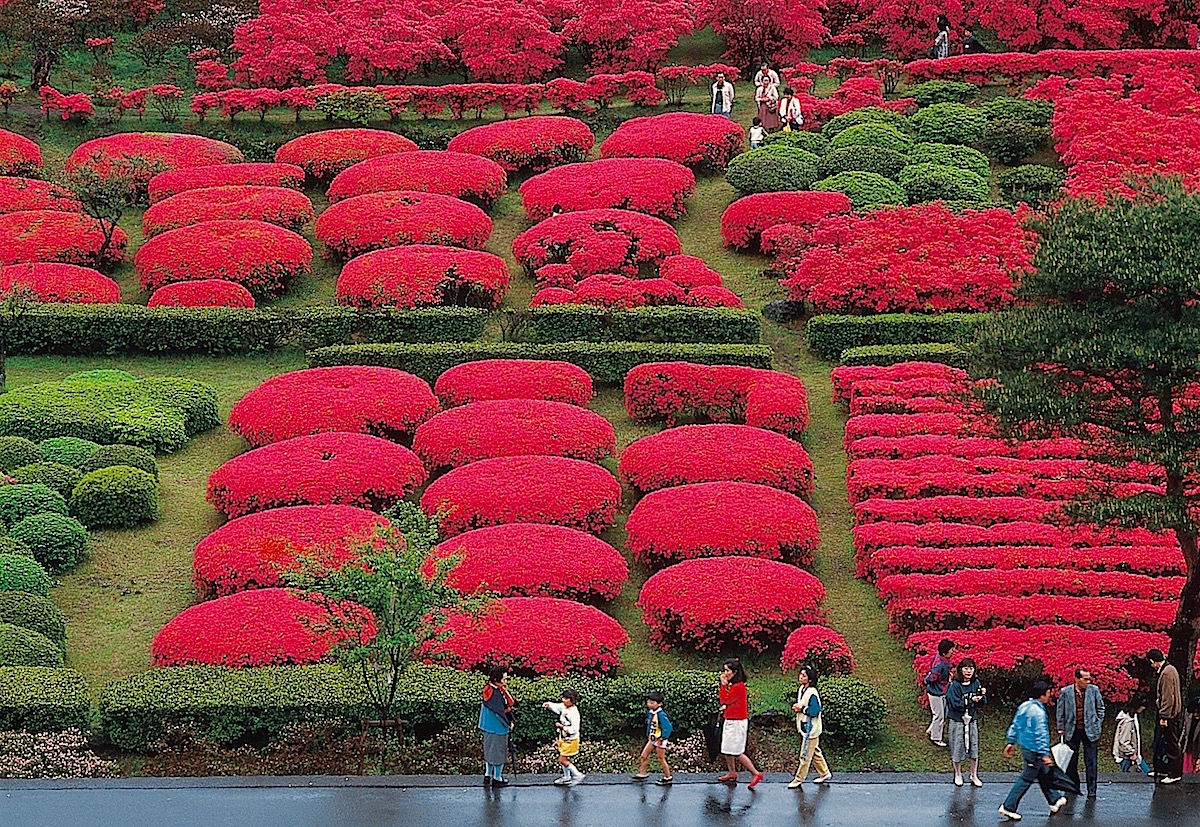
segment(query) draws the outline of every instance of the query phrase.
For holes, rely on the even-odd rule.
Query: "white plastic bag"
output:
[[[1061,741],[1051,748],[1051,754],[1053,759],[1059,768],[1065,772],[1074,753],[1070,746]]]

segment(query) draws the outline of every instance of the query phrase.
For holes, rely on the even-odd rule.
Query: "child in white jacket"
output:
[[[1136,766],[1143,774],[1150,774],[1150,769],[1143,757],[1138,715],[1146,708],[1147,703],[1144,697],[1136,696],[1118,713],[1113,746],[1113,758],[1123,772],[1129,772]]]
[[[578,754],[580,746],[580,713],[577,706],[578,694],[574,689],[565,689],[562,694],[562,703],[544,702],[542,706],[559,716],[556,725],[558,732],[556,743],[559,754],[559,762],[563,769],[563,776],[553,782],[555,784],[573,786],[581,782],[586,775],[573,766],[572,758]]]

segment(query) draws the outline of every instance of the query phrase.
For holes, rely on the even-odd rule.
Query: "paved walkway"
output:
[[[459,777],[130,779],[114,781],[0,781],[0,827],[118,827],[229,827],[283,825],[290,827],[394,827],[417,824],[423,827],[613,827],[692,827],[707,825],[891,825],[919,827],[998,825],[997,809],[1015,775],[986,773],[984,789],[953,788],[948,776],[849,774],[822,788],[807,784],[800,792],[786,789],[786,776],[771,776],[755,791],[713,783],[708,777],[681,778],[670,788],[627,782],[620,776],[593,776],[576,788],[562,789],[549,785],[550,776],[522,776],[517,784],[492,793]],[[1025,798],[1022,824],[1082,824],[1121,827],[1200,827],[1200,783],[1158,789],[1130,775],[1102,778],[1097,802],[1074,801],[1051,819],[1035,786]]]

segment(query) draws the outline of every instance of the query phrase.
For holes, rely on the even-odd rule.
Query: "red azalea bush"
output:
[[[275,155],[275,162],[295,164],[305,170],[308,176],[319,179],[329,178],[353,165],[369,158],[390,154],[417,150],[417,145],[410,140],[396,133],[383,130],[356,128],[317,131],[301,136],[287,142],[278,149]]]
[[[890,620],[889,631],[895,635],[904,635],[932,629],[948,630],[1017,627],[1027,624],[1062,624],[1097,630],[1138,629],[1149,631],[1166,631],[1173,623],[1177,609],[1176,602],[1093,596],[1081,597],[1042,594],[1017,596],[989,594],[902,598],[890,601],[886,607]]]
[[[642,268],[653,269],[666,257],[681,253],[680,241],[673,227],[660,219],[626,210],[599,209],[565,213],[546,219],[517,236],[512,245],[513,256],[530,274],[546,264],[569,264],[580,277],[605,273],[616,273],[635,277]]]
[[[746,424],[798,437],[808,425],[808,408],[805,388],[801,380],[789,374],[774,371],[727,365],[710,366],[683,362],[638,364],[627,373],[624,382],[625,409],[635,421],[665,421],[670,427],[681,414],[689,413],[718,421],[741,420]]]
[[[331,612],[318,600],[288,589],[270,588],[241,592],[202,603],[184,610],[164,626],[150,646],[153,666],[181,666],[204,665],[243,668],[314,663],[327,659],[332,648],[361,630],[362,643],[368,642],[375,637],[374,619],[364,607],[347,602]]]
[[[631,444],[620,454],[619,467],[620,478],[641,492],[648,492],[680,484],[728,480],[764,484],[807,498],[812,492],[813,465],[803,447],[779,433],[744,425],[716,424],[677,427],[639,439]]]
[[[165,232],[146,241],[134,256],[134,263],[143,290],[151,291],[171,282],[207,279],[227,280],[240,284],[257,296],[272,296],[281,293],[289,281],[310,271],[312,251],[307,240],[295,233],[278,226],[259,221],[218,220],[201,222]]]
[[[448,617],[440,630],[450,634],[445,639],[429,645],[426,650],[426,659],[466,670],[480,670],[498,663],[504,663],[510,672],[529,675],[568,674],[600,676],[611,672],[619,665],[620,651],[628,641],[628,635],[617,621],[593,606],[550,597],[506,597],[495,600],[478,615],[456,614]]]
[[[874,550],[859,574],[880,581],[895,575],[912,574],[942,575],[965,569],[985,568],[1012,575],[1022,569],[1050,567],[1062,570],[1064,574],[1088,572],[1118,572],[1151,576],[1158,580],[1173,577],[1184,571],[1183,553],[1177,547],[1166,545],[1038,545],[1002,545],[1005,541],[1002,534],[989,544],[985,541],[978,545],[907,545],[881,546]],[[1013,524],[1005,524],[995,528],[1006,529]],[[1055,537],[1041,539],[1053,541]]]
[[[414,244],[375,250],[350,259],[343,267],[336,284],[339,304],[361,308],[384,307],[408,308],[445,305],[471,306],[493,309],[501,304],[509,284],[508,264],[500,257],[484,251],[428,244]]]
[[[916,378],[958,382],[966,379],[967,373],[961,369],[940,363],[918,362],[904,362],[889,366],[840,366],[833,369],[832,378],[835,400],[849,400],[851,389],[858,383],[869,379],[900,380]]]
[[[559,456],[596,462],[615,453],[615,432],[613,426],[603,417],[583,407],[566,403],[533,399],[502,399],[468,403],[439,413],[417,428],[412,447],[431,470],[459,467],[482,459],[516,456]]]
[[[1093,76],[1132,75],[1143,69],[1158,70],[1168,67],[1194,70],[1200,67],[1200,56],[1195,49],[1073,49],[1045,49],[1033,53],[1017,52],[983,53],[955,55],[940,60],[924,59],[912,61],[904,66],[904,73],[915,80],[950,78],[978,84],[1007,83],[1022,85],[1034,78],[1053,75],[1081,78]]]
[[[695,177],[690,169],[673,161],[656,158],[629,158],[604,159],[560,166],[529,178],[520,187],[523,205],[529,218],[539,221],[550,217],[556,208],[570,212],[595,209],[617,208],[672,219],[686,214],[685,199],[695,192]]]
[[[1068,502],[1031,499],[1019,497],[982,497],[941,495],[907,500],[885,499],[871,499],[855,504],[853,511],[856,526],[876,522],[897,522],[920,523],[939,521],[980,525],[990,525],[1009,522],[1052,522],[1063,515]]]
[[[0,129],[0,175],[21,176],[28,176],[36,174],[41,167],[42,161],[40,149],[36,143],[22,135],[6,130]]]
[[[402,190],[429,192],[470,200],[488,209],[507,189],[507,177],[504,169],[489,159],[470,154],[444,151],[418,150],[373,157],[352,165],[336,175],[329,186],[327,194],[331,203],[355,196],[381,191]]]
[[[489,158],[508,172],[525,171],[538,172],[562,164],[580,161],[587,157],[594,143],[594,135],[585,123],[572,117],[539,115],[492,123],[468,129],[452,138],[448,146],[449,151],[467,153]]]
[[[43,262],[17,264],[0,267],[0,295],[7,295],[17,284],[35,293],[38,301],[64,303],[110,304],[120,302],[120,287],[114,280],[91,268],[70,264]]]
[[[229,281],[218,279],[201,279],[196,281],[180,282],[165,285],[155,290],[147,302],[148,307],[172,306],[177,307],[235,307],[252,309],[256,306],[253,295],[242,285]]]
[[[613,309],[625,309],[650,305],[683,305],[688,303],[689,294],[673,282],[662,278],[639,279],[610,274],[588,276],[569,288],[545,288],[538,291],[531,299],[531,307],[559,304],[587,304]]]
[[[279,508],[245,515],[227,523],[210,534],[196,546],[193,559],[193,581],[201,599],[205,600],[248,590],[280,587],[284,585],[282,573],[297,570],[300,560],[316,560],[335,566],[353,558],[356,543],[366,541],[376,529],[390,525],[386,518],[364,509],[342,505],[311,505]]]
[[[744,134],[742,127],[730,119],[723,116],[685,112],[674,112],[652,116],[635,118],[625,121],[601,144],[600,153],[602,158],[633,157],[656,157],[674,161],[688,166],[723,170],[731,157],[742,151]]]
[[[114,230],[111,243],[101,256],[105,234],[96,220],[78,213],[55,210],[35,210],[4,213],[0,213],[0,265],[28,262],[55,262],[98,267],[124,260],[128,236],[119,227]]]
[[[724,287],[721,275],[710,267],[699,257],[688,255],[673,255],[663,260],[660,266],[660,277],[670,280],[686,290],[690,291],[702,287]]]
[[[653,491],[641,499],[633,509],[626,523],[627,546],[638,560],[654,567],[694,558],[742,555],[782,561],[806,568],[811,566],[819,538],[817,517],[811,506],[797,496],[767,486],[737,482],[712,482],[685,485]]]
[[[747,195],[732,203],[722,214],[721,231],[725,246],[744,250],[753,247],[764,232],[779,224],[804,227],[814,227],[823,220],[837,214],[851,212],[851,203],[848,197],[839,192],[804,192],[761,193]]]
[[[148,186],[149,201],[153,204],[185,191],[213,187],[244,186],[284,187],[299,190],[303,189],[305,174],[302,168],[294,164],[258,162],[248,162],[236,164],[220,164],[171,170],[159,173],[150,179]]]
[[[316,238],[334,254],[348,258],[373,250],[408,244],[450,245],[472,249],[481,249],[491,234],[492,222],[479,207],[450,196],[414,191],[386,191],[352,197],[332,205],[321,214],[316,223]]]
[[[49,210],[77,212],[82,209],[77,197],[63,188],[48,182],[37,179],[18,177],[0,177],[0,213],[40,210]]]
[[[583,601],[609,601],[619,594],[628,576],[628,565],[616,549],[593,535],[556,525],[514,523],[487,527],[466,532],[439,545],[435,551],[435,558],[460,557],[446,579],[449,585],[467,594],[483,590],[502,596],[554,597]]]
[[[232,407],[229,426],[255,447],[316,433],[337,432],[366,434],[398,440],[411,437],[422,423],[438,412],[438,401],[423,379],[396,369],[370,366],[337,366],[299,370],[272,377],[252,390]]]
[[[428,514],[444,514],[441,529],[446,536],[453,536],[473,528],[519,522],[554,524],[598,534],[613,525],[621,500],[621,487],[613,475],[601,466],[585,461],[553,456],[516,456],[481,460],[453,470],[433,481],[426,489],[421,499],[421,507]]]
[[[733,291],[720,286],[706,285],[688,290],[686,301],[687,306],[704,307],[727,307],[741,310],[744,306],[740,298]]]
[[[585,370],[571,363],[549,360],[492,359],[464,363],[450,368],[439,376],[434,386],[434,392],[444,407],[448,407],[486,400],[511,399],[539,399],[585,406],[594,394],[592,379]]]
[[[675,645],[684,645],[702,652],[715,652],[731,647],[760,651],[783,642],[790,630],[799,624],[821,623],[825,589],[816,577],[798,568],[779,562],[751,557],[722,557],[690,560],[675,564],[652,575],[643,586],[638,601],[653,644],[667,651]]]
[[[791,632],[785,642],[781,658],[782,672],[793,672],[806,665],[815,667],[819,675],[848,675],[853,672],[855,665],[852,653],[842,635],[827,627],[819,625],[803,625]]]
[[[426,472],[420,460],[408,449],[382,438],[358,433],[317,433],[259,447],[228,461],[210,474],[206,499],[229,518],[254,512],[293,505],[345,504],[382,510],[409,495],[425,482]]]
[[[66,160],[65,168],[70,171],[87,166],[106,177],[114,170],[121,174],[133,172],[133,194],[140,197],[147,193],[150,179],[156,174],[168,170],[239,162],[243,160],[241,151],[227,143],[203,136],[186,134],[126,132],[97,138],[81,143]]]
[[[289,188],[248,185],[235,185],[189,190],[162,200],[148,208],[143,215],[142,233],[144,237],[149,238],[169,230],[205,221],[220,220],[255,220],[283,227],[295,231],[314,219],[314,211],[311,202],[302,192]]]
[[[1072,597],[1087,597],[1098,594],[1107,597],[1167,601],[1177,600],[1186,578],[1175,576],[1152,576],[1121,571],[1067,570],[1055,567],[1035,567],[1014,569],[989,568],[963,569],[943,574],[914,573],[889,575],[876,581],[879,598],[885,601],[937,596],[970,595],[993,595],[1016,596],[1051,594]]]

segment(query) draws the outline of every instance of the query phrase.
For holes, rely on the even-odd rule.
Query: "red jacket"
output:
[[[725,706],[724,714],[725,720],[748,720],[748,697],[745,683],[734,683],[720,687],[719,696],[721,704]]]

